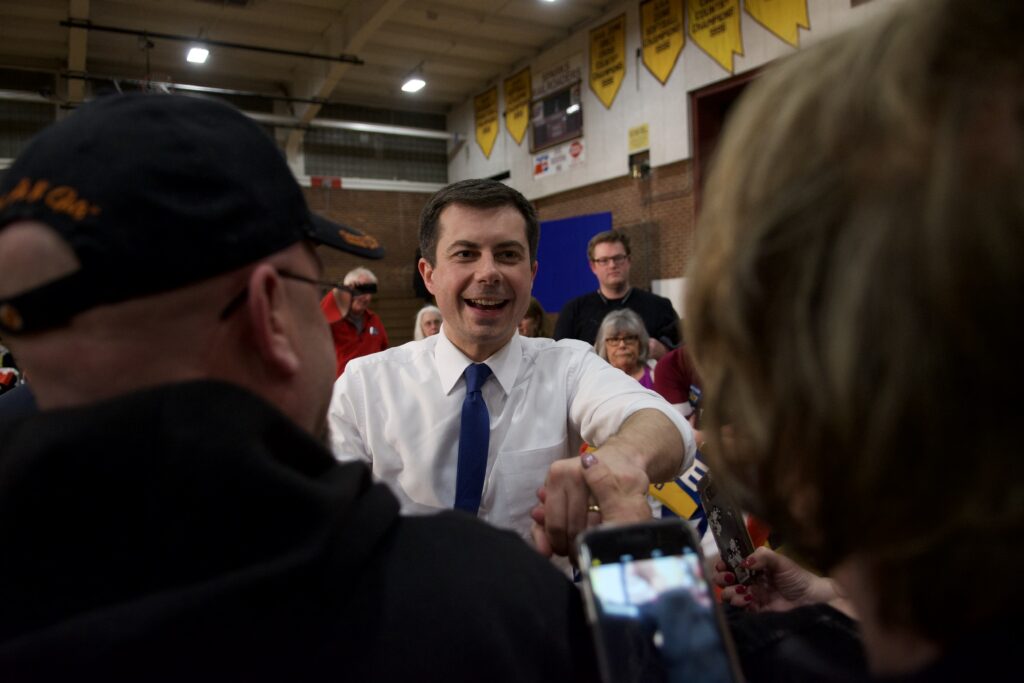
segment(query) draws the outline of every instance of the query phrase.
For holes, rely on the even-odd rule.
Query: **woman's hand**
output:
[[[795,607],[817,603],[826,603],[841,597],[838,589],[833,580],[819,576],[805,569],[792,560],[765,547],[759,547],[743,561],[743,567],[760,573],[759,577],[747,585],[736,585],[736,577],[720,559],[715,559],[712,580],[722,588],[722,601],[754,611],[786,611]]]

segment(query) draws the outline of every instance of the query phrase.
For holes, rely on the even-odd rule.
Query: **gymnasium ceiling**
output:
[[[298,114],[314,117],[321,101],[443,113],[560,41],[604,12],[607,0],[227,0],[0,0],[0,68],[41,70],[93,78],[108,77],[246,91],[310,99],[297,102]],[[156,34],[212,41],[334,57],[344,54],[357,58],[361,64],[210,45],[210,59],[201,66],[184,61],[190,43]],[[405,77],[419,66],[428,85],[413,96],[399,91]],[[57,88],[65,100],[80,100],[86,80],[71,77],[68,88]],[[91,22],[89,30],[60,24],[70,22],[79,27]]]

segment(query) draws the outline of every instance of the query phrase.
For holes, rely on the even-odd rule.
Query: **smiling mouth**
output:
[[[508,300],[504,299],[477,298],[475,299],[464,299],[465,302],[469,307],[488,311],[499,310],[503,308],[508,304]]]

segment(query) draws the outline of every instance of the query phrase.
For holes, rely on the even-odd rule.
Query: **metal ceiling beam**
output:
[[[296,117],[253,112],[243,112],[255,121],[269,125],[285,127],[306,128],[340,129],[371,133],[441,140],[452,140],[455,136],[447,131],[381,124],[330,119],[314,119],[307,123]]]
[[[333,29],[328,39],[333,42],[343,42],[345,50],[360,51],[378,31],[383,24],[400,9],[405,0],[378,0],[372,3],[367,0],[350,4],[350,10],[339,25]],[[327,74],[311,87],[310,96],[326,99],[330,97],[339,82],[350,67],[346,64],[332,64]],[[302,132],[299,128],[289,135],[285,145],[285,153],[289,163],[295,166],[302,146]],[[322,105],[312,104],[305,106],[299,115],[302,123],[310,123],[318,114]]]
[[[70,19],[60,21],[59,25],[73,28],[130,35],[153,39],[160,39],[199,44],[224,48],[244,50],[286,56],[341,63],[347,65],[360,65],[364,62],[355,55],[343,53],[336,56],[280,49],[254,45],[165,33],[94,24],[87,20]]]
[[[340,129],[371,133],[441,140],[452,140],[455,136],[451,133],[440,130],[335,119],[316,119],[306,122],[295,116],[286,116],[242,110],[242,113],[255,121],[273,126],[305,129],[309,128]],[[0,90],[0,100],[48,104],[63,104],[59,99],[38,93],[10,90]]]
[[[82,72],[67,72],[59,74],[62,78],[79,82],[86,81],[100,83],[108,82],[116,84],[121,83],[130,84],[134,86],[157,86],[172,90],[226,96],[249,97],[280,101],[290,101],[320,104],[330,104],[323,99],[297,97],[281,94],[215,87],[172,82],[158,81],[116,76],[93,74]]]
[[[86,62],[88,35],[87,31],[79,28],[71,28],[68,32],[68,49],[67,68],[72,71],[84,71],[86,67]],[[87,21],[90,14],[90,0],[69,0],[69,16]],[[76,81],[68,83],[67,98],[70,103],[75,104],[84,101],[84,83]]]

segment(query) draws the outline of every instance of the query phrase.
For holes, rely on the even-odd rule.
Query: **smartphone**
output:
[[[598,527],[585,532],[577,539],[578,556],[587,613],[594,632],[603,683],[665,682],[737,683],[742,680],[732,644],[723,617],[708,580],[698,540],[689,525],[681,519],[664,519],[634,525]]]
[[[755,550],[741,511],[727,491],[718,486],[712,476],[711,472],[707,472],[698,484],[698,492],[708,525],[719,551],[722,560],[736,577],[738,583],[747,584],[757,577],[758,573],[741,566],[741,562]]]

